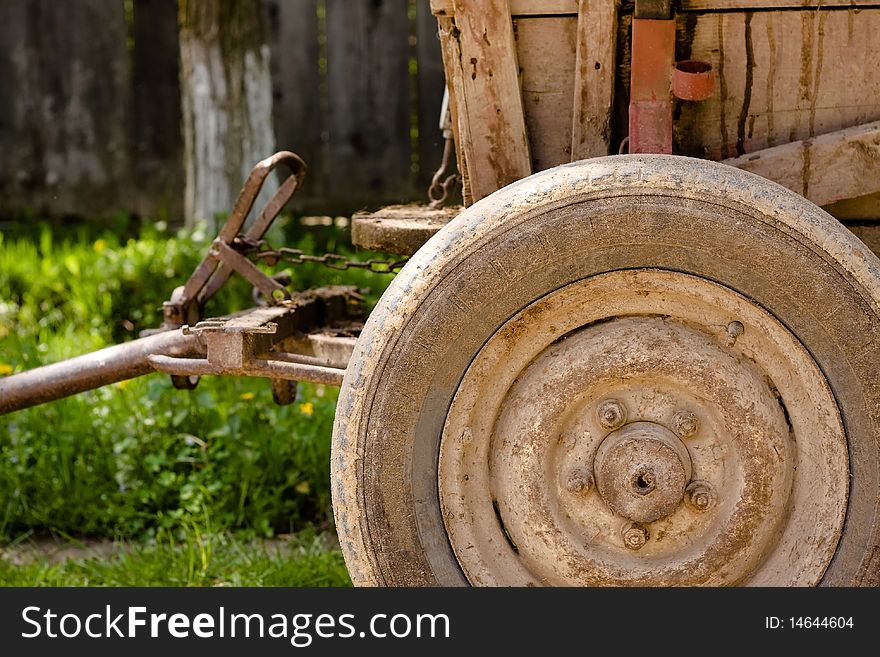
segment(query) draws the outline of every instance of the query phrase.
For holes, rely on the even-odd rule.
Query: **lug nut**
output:
[[[726,336],[725,343],[727,347],[732,347],[740,335],[741,336],[744,332],[744,327],[742,323],[738,321],[733,321],[728,324],[726,328]]]
[[[599,422],[604,429],[617,429],[625,423],[626,419],[626,410],[622,403],[615,399],[609,399],[602,402],[598,407],[597,412]]]
[[[630,524],[625,526],[622,533],[624,544],[628,549],[635,550],[639,550],[644,546],[648,539],[648,534],[645,528],[635,524]]]
[[[701,512],[710,509],[716,502],[716,496],[713,488],[707,481],[694,481],[686,487],[686,492],[689,502],[694,509]]]
[[[593,477],[588,469],[581,467],[576,467],[571,470],[567,478],[565,486],[567,491],[573,494],[582,494],[587,492],[593,487]]]
[[[698,420],[695,414],[690,411],[679,411],[674,414],[671,422],[673,431],[681,438],[687,438],[692,436],[697,432],[698,426]]]

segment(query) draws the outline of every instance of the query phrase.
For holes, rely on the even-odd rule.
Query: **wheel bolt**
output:
[[[635,524],[629,524],[623,528],[622,535],[624,544],[628,549],[635,550],[639,550],[644,546],[648,539],[648,534],[645,528]]]
[[[701,512],[710,509],[716,502],[716,498],[715,491],[709,483],[704,481],[694,481],[686,487],[686,492],[689,502],[694,509]]]
[[[573,494],[582,494],[587,492],[593,487],[593,478],[591,473],[588,469],[581,467],[575,467],[569,472],[565,486],[567,491]]]
[[[604,429],[617,429],[625,423],[626,419],[626,410],[622,403],[615,399],[609,399],[602,402],[598,407],[597,413],[599,422]]]
[[[692,436],[697,432],[698,426],[698,420],[696,416],[692,411],[682,410],[675,413],[672,418],[672,429],[680,438],[687,438]]]
[[[726,346],[731,347],[735,344],[736,340],[744,333],[744,327],[742,323],[738,321],[732,321],[727,326],[726,333],[727,333],[725,342]]]

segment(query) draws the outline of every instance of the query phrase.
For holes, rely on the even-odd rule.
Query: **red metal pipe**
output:
[[[651,153],[672,154],[672,73],[674,65],[675,21],[634,18],[632,22],[632,41],[631,80],[629,114],[629,153]]]

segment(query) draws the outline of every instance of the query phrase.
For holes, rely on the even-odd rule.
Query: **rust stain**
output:
[[[755,65],[755,60],[752,39],[752,31],[751,24],[753,16],[753,12],[746,12],[745,16],[744,37],[746,53],[746,73],[742,104],[737,125],[737,139],[736,146],[737,156],[745,154],[744,144],[745,140],[745,127],[751,101],[753,78],[753,73]]]
[[[803,196],[808,198],[810,182],[811,180],[811,155],[812,139],[807,139],[803,141],[802,166],[802,170]]]
[[[769,55],[768,70],[766,82],[767,127],[767,136],[768,146],[772,146],[776,145],[775,123],[774,110],[774,84],[776,76],[777,64],[777,49],[775,39],[775,33],[773,21],[773,12],[767,13],[767,34]]]
[[[802,24],[801,45],[801,63],[799,80],[800,92],[798,101],[798,105],[801,106],[802,102],[811,103],[813,38],[815,13],[811,12],[803,12],[801,19]],[[802,112],[798,112],[798,119],[797,117],[798,128],[797,132],[801,134],[800,125],[802,117]]]
[[[816,106],[818,98],[823,62],[823,50],[825,30],[825,23],[828,16],[828,12],[819,12],[817,45],[816,46],[816,63],[812,88],[809,119],[809,137],[815,136],[815,124]]]
[[[719,105],[720,113],[721,146],[721,154],[722,158],[731,157],[728,152],[729,136],[727,127],[726,106],[728,95],[727,81],[724,75],[724,24],[725,14],[719,13],[717,16],[717,24],[718,46],[719,51],[718,58],[718,78],[720,90],[720,101]]]

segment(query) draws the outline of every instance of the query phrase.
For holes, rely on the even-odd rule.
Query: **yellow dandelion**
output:
[[[240,399],[245,401],[252,400],[255,396],[256,395],[252,392],[245,392],[240,395]]]
[[[314,413],[314,406],[312,402],[307,402],[299,405],[299,409],[302,414],[311,417]]]
[[[304,495],[309,494],[310,490],[310,485],[308,481],[302,481],[295,486],[295,490],[299,493],[304,494]]]
[[[98,253],[102,252],[107,246],[107,242],[103,239],[99,239],[94,242],[93,246],[94,252]]]
[[[14,368],[12,365],[4,363],[0,363],[0,376],[3,376],[11,374],[13,372]]]

